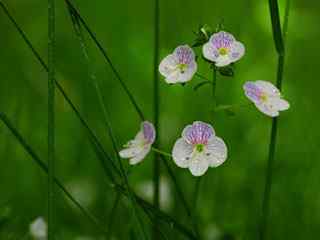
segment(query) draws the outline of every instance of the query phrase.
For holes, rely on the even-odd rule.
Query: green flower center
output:
[[[266,102],[268,100],[268,96],[266,94],[262,94],[260,95],[260,99],[262,102]]]
[[[186,70],[188,65],[183,63],[181,63],[177,65],[177,68],[181,71],[179,72],[184,73]]]
[[[196,151],[200,153],[204,151],[204,144],[196,144],[195,149],[196,147]]]
[[[224,55],[228,54],[229,50],[227,48],[223,48],[223,47],[219,49],[219,54],[223,56]]]

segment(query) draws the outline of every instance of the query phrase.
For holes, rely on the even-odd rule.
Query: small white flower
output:
[[[41,217],[37,217],[30,225],[29,230],[32,237],[37,240],[43,240],[47,239],[47,224],[43,218]]]
[[[179,167],[184,168],[188,168],[194,176],[201,176],[207,171],[208,167],[218,167],[226,160],[227,156],[227,148],[223,140],[215,135],[214,130],[211,125],[205,123],[200,121],[196,121],[191,125],[185,127],[182,133],[182,137],[177,140],[175,144],[172,152],[172,156],[174,161]]]
[[[119,152],[120,157],[125,158],[130,158],[129,162],[132,166],[140,162],[144,159],[151,149],[152,144],[155,140],[156,133],[153,124],[147,121],[143,121],[145,122],[142,122],[140,131],[137,134],[134,139],[130,141],[124,146],[126,148]]]
[[[159,66],[159,72],[164,76],[167,83],[183,83],[191,80],[193,76],[197,70],[197,64],[195,60],[195,55],[193,50],[187,45],[181,45],[176,48],[173,53],[164,58],[161,62]]]
[[[203,45],[203,54],[205,58],[215,63],[216,67],[221,67],[229,65],[229,64],[237,61],[243,56],[245,52],[245,48],[242,43],[237,41],[232,34],[222,31],[213,34],[210,39],[207,43]]]
[[[260,111],[269,116],[274,117],[278,116],[280,111],[286,110],[290,107],[289,103],[285,100],[281,98],[281,94],[279,90],[271,83],[263,80],[259,80],[254,82],[250,81],[246,82],[243,87],[246,95],[255,105]]]

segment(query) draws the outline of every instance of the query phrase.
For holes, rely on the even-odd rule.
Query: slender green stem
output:
[[[54,240],[55,238],[54,214],[55,202],[54,182],[55,174],[54,167],[55,169],[55,116],[54,112],[55,90],[55,58],[54,54],[55,50],[55,0],[48,0],[48,70],[48,132],[48,240]]]
[[[107,53],[107,52],[100,43],[94,33],[89,27],[85,20],[82,17],[79,12],[69,0],[65,0],[66,4],[67,4],[68,8],[72,9],[73,13],[76,15],[80,22],[86,30],[91,38],[98,48],[102,54],[104,58],[110,67],[112,71],[118,80],[120,84],[126,93],[137,112],[142,121],[143,120],[145,119],[144,115],[137,103],[133,95],[121,77],[119,73],[115,67]]]
[[[189,239],[196,240],[195,236],[184,226],[170,216],[156,208],[151,204],[141,198],[135,194],[134,195],[135,199],[144,211],[149,211],[153,214],[156,214],[158,218],[165,222],[174,228],[175,228],[182,234]],[[46,164],[42,161],[31,147],[25,140],[13,125],[6,115],[0,112],[0,119],[15,137],[19,143],[24,149],[31,157],[34,161],[40,168],[42,170],[48,175],[48,168]],[[96,218],[92,215],[75,200],[68,192],[59,181],[55,177],[55,181],[58,186],[66,195],[80,210],[82,212],[93,222],[98,226],[102,233],[106,233],[105,229],[99,222],[94,220]],[[128,196],[128,191],[124,187],[120,185],[113,181],[113,186],[117,191],[126,196]]]
[[[154,3],[154,64],[153,68],[154,88],[154,95],[153,93],[154,99],[153,103],[154,105],[154,124],[156,133],[156,139],[154,145],[156,147],[158,147],[160,138],[159,133],[160,133],[159,128],[159,114],[160,116],[159,107],[160,96],[159,87],[159,76],[158,72],[159,52],[159,0],[155,0]],[[160,163],[157,152],[154,154],[153,173],[153,184],[154,188],[153,197],[153,203],[156,208],[159,208],[160,196]],[[157,218],[155,216],[154,220],[153,233],[153,239],[159,239],[159,235],[157,229],[159,227]]]
[[[212,82],[213,81],[211,81],[206,77],[198,73],[197,73],[194,75],[201,79]]]
[[[98,147],[99,151],[104,157],[106,159],[111,159],[107,152],[104,149],[95,133],[90,127],[87,122],[82,116],[80,112],[69,97],[68,96],[66,92],[60,83],[56,80],[55,79],[55,84],[57,88],[76,115],[82,125],[83,125],[87,132],[89,136],[91,143]],[[49,69],[47,65],[35,48],[15,19],[8,10],[8,9],[1,0],[0,5],[2,9],[6,15],[12,23],[22,38],[34,55],[44,69],[47,73]],[[117,173],[119,176],[120,174],[119,169],[114,165],[113,161],[110,161],[113,168]],[[102,162],[102,166],[106,166],[106,162]],[[108,174],[110,173],[105,171],[106,175],[110,175]],[[108,169],[104,167],[104,170]]]
[[[112,239],[113,224],[114,224],[116,216],[117,209],[121,199],[121,195],[120,192],[117,192],[116,195],[116,197],[113,204],[111,209],[107,226],[108,226],[108,231],[106,237],[108,239]]]
[[[71,17],[73,20],[74,29],[79,39],[83,54],[86,60],[88,66],[89,72],[90,77],[94,85],[100,106],[102,110],[104,119],[108,132],[109,136],[111,139],[115,153],[119,162],[121,175],[125,178],[125,183],[128,187],[128,191],[130,191],[129,184],[127,180],[127,177],[122,164],[121,160],[118,155],[118,149],[114,134],[113,133],[111,124],[109,120],[109,115],[107,111],[107,110],[100,87],[95,74],[91,66],[88,51],[85,42],[84,38],[81,32],[81,26],[77,23],[79,19],[78,20],[78,15],[72,15],[73,13],[69,6],[69,8]],[[143,229],[142,222],[139,217],[137,212],[134,199],[130,193],[130,200],[132,201],[134,216],[137,218],[140,229],[145,240],[147,238],[145,233]]]
[[[265,185],[262,206],[262,210],[259,231],[260,240],[264,240],[267,239],[268,222],[268,218],[270,209],[270,198],[272,186],[273,171],[274,167],[277,138],[278,118],[273,118],[272,121],[269,149],[268,160],[267,164]],[[282,84],[284,67],[285,55],[285,38],[287,33],[288,19],[289,12],[290,0],[286,1],[286,6],[284,22],[283,27],[283,36],[281,33],[281,26],[280,22],[279,9],[277,0],[269,0],[270,12],[272,23],[273,35],[278,56],[277,77],[276,85],[278,89],[282,90]]]
[[[154,147],[152,147],[152,151],[153,151],[164,156],[169,157],[171,158],[172,156],[170,153],[166,152]]]
[[[213,67],[212,83],[212,98],[214,109],[217,105],[216,98],[216,92],[217,76],[217,71],[215,66],[213,64],[212,68]]]
[[[57,88],[63,96],[74,112],[81,123],[85,128],[88,132],[90,142],[94,148],[93,148],[99,157],[99,159],[106,175],[113,184],[114,188],[115,187],[124,194],[123,190],[119,185],[115,183],[113,174],[105,160],[108,160],[111,164],[112,169],[117,172],[118,175],[120,175],[119,169],[117,169],[107,152],[105,151],[93,130],[89,126],[86,120],[84,119],[79,111],[67,94],[63,88],[56,79],[55,82]],[[194,235],[186,228],[170,216],[161,211],[160,211],[147,202],[135,195],[136,198],[141,207],[146,211],[150,211],[156,214],[163,221],[169,224],[189,239],[196,239]],[[0,0],[0,5],[4,12],[12,23],[27,45],[41,65],[48,72],[48,67],[45,62],[40,55],[36,50],[33,45],[12,15],[10,13],[5,5]]]
[[[0,119],[13,135],[26,152],[30,155],[32,160],[47,174],[49,173],[48,167],[40,158],[22,136],[14,126],[9,119],[5,114],[0,112]],[[55,177],[54,176],[54,181],[55,183],[66,196],[75,206],[79,208],[79,209],[92,223],[98,227],[101,232],[105,232],[104,227],[99,222],[95,216],[93,215],[84,207],[71,195],[60,181]]]
[[[181,189],[177,180],[172,169],[170,167],[168,162],[167,161],[166,157],[172,158],[172,155],[169,153],[161,150],[154,147],[152,147],[152,151],[153,151],[161,155],[162,156],[160,156],[168,173],[174,184],[174,186],[179,197],[182,202],[183,205],[187,214],[191,221],[195,235],[199,238],[199,233],[198,228],[196,222],[196,220],[192,214],[192,213],[188,204]]]

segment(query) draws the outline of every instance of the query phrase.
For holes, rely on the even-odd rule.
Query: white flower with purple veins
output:
[[[183,83],[188,81],[192,79],[193,75],[197,72],[197,64],[195,60],[195,55],[193,50],[187,45],[181,45],[176,48],[173,53],[164,58],[161,62],[159,66],[159,72],[164,76],[167,83]]]
[[[280,111],[286,110],[290,107],[289,103],[285,100],[281,98],[281,94],[279,90],[271,83],[263,80],[259,80],[254,82],[250,81],[246,82],[243,87],[246,95],[255,105],[260,111],[269,116],[274,117],[278,116]]]
[[[184,168],[188,168],[194,176],[201,176],[207,171],[208,167],[218,167],[226,160],[227,156],[227,149],[226,145],[222,139],[216,136],[214,130],[211,125],[205,123],[200,121],[196,121],[191,125],[185,127],[182,133],[182,137],[177,140],[175,144],[172,152],[172,156],[174,161],[179,167]]]
[[[126,148],[119,152],[120,157],[125,158],[129,158],[129,162],[132,166],[140,162],[144,159],[151,149],[151,147],[155,140],[156,133],[153,124],[147,121],[145,121],[141,123],[141,128],[133,140],[129,141],[124,147]]]
[[[221,67],[229,65],[229,64],[237,61],[243,56],[245,52],[245,48],[243,44],[235,39],[232,34],[223,31],[219,31],[221,32],[216,33],[211,36],[209,41],[203,45],[203,54],[205,58],[215,63],[216,67]]]

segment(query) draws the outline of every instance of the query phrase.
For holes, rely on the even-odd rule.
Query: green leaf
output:
[[[223,76],[232,77],[234,76],[234,71],[232,66],[227,66],[225,67],[219,67],[218,69],[219,73]]]

